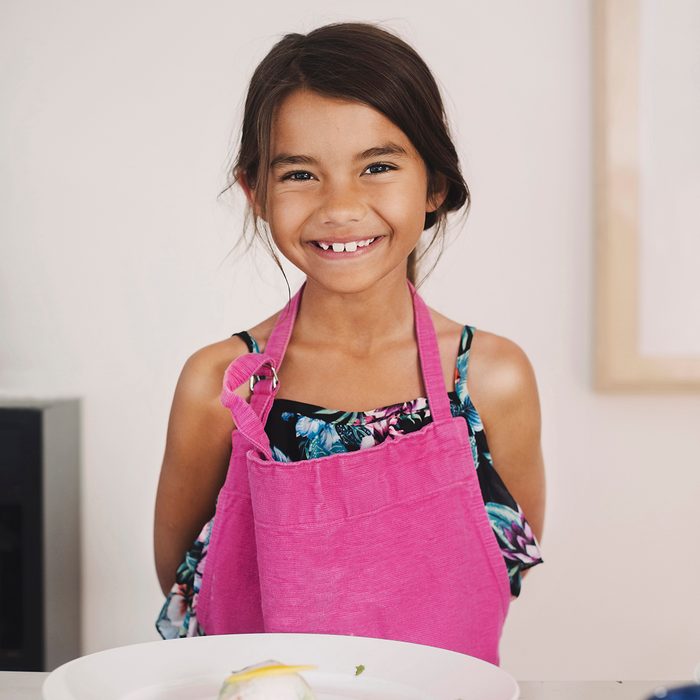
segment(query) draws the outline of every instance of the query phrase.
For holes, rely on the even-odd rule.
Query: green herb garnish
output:
[[[365,669],[365,666],[361,664],[356,666],[355,676],[359,676]]]

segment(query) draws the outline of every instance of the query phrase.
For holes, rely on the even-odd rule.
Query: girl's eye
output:
[[[313,177],[308,171],[292,171],[281,176],[280,180],[283,181],[287,180],[296,181],[306,181]],[[366,171],[373,168],[385,168],[385,170],[381,170],[377,172],[371,172],[368,174],[373,175],[380,174],[396,169],[396,167],[385,163],[374,163],[366,167]],[[311,176],[309,177],[295,177],[297,176]]]
[[[281,181],[290,180],[297,181],[306,180],[309,178],[297,178],[293,176],[300,175],[311,175],[306,171],[294,171],[289,173],[284,174],[280,179]]]
[[[368,166],[368,170],[370,168],[387,168],[387,170],[383,170],[379,172],[370,174],[380,174],[384,172],[388,172],[397,169],[393,166],[388,164],[382,163],[375,163]]]

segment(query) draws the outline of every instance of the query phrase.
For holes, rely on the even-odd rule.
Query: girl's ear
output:
[[[256,217],[261,218],[261,210],[258,204],[255,190],[251,189],[245,171],[241,170],[238,174],[238,181],[245,194],[249,204],[255,213]]]
[[[426,212],[432,212],[438,209],[442,204],[447,196],[448,188],[447,179],[443,174],[438,172],[436,175],[438,186],[437,191],[431,196],[426,199]]]

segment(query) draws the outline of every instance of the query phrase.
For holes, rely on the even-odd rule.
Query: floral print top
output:
[[[356,450],[371,447],[395,436],[415,431],[433,420],[426,399],[421,397],[411,401],[362,412],[345,412],[285,399],[274,399],[265,428],[270,440],[274,459],[283,463],[321,457],[334,453]],[[509,492],[494,467],[481,420],[469,396],[466,382],[470,348],[475,328],[465,324],[461,336],[455,370],[455,390],[448,392],[453,416],[462,416],[467,422],[474,462],[487,515],[503,555],[513,597],[520,595],[522,571],[543,562],[536,538],[521,509]],[[213,517],[204,527],[177,570],[176,578],[156,621],[156,628],[164,639],[206,634],[197,621],[197,602],[213,521]],[[250,352],[260,352],[255,340],[248,332],[234,333],[245,341]]]

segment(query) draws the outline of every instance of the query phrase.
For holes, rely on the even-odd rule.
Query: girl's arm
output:
[[[175,580],[176,570],[203,526],[214,514],[216,496],[226,476],[231,450],[232,431],[234,427],[230,411],[219,403],[224,374],[229,362],[248,351],[241,338],[235,337],[210,345],[195,352],[185,363],[176,386],[168,424],[165,450],[156,497],[154,529],[154,549],[157,574],[162,591],[166,595]],[[238,390],[247,399],[247,386]]]
[[[513,497],[522,509],[539,543],[542,537],[545,505],[545,479],[543,457],[541,447],[541,419],[539,398],[534,371],[526,355],[518,345],[503,337],[477,330],[472,342],[467,380],[474,406],[481,417],[495,469]]]

